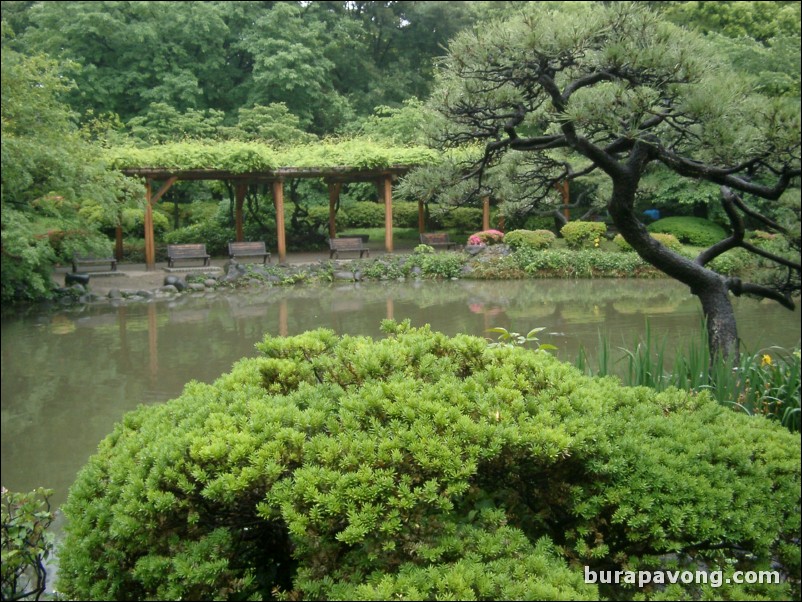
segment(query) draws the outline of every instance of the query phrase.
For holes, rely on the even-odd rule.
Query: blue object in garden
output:
[[[655,209],[648,209],[644,211],[643,210],[643,214],[653,221],[656,221],[660,219],[660,214],[659,210]]]

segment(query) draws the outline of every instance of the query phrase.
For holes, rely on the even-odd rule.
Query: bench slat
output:
[[[175,260],[203,259],[205,267],[210,265],[210,257],[206,252],[205,244],[181,244],[171,245],[167,244],[168,263],[168,267],[173,267]]]
[[[111,268],[111,271],[116,271],[117,267],[117,260],[113,257],[106,257],[104,258],[88,256],[80,256],[78,257],[74,257],[72,263],[73,268],[72,271],[77,273],[79,266],[87,265],[101,265],[110,264]]]
[[[339,252],[347,251],[350,252],[360,252],[360,259],[366,253],[369,258],[369,250],[364,244],[361,238],[346,238],[339,238],[329,239],[330,253],[330,258],[337,256],[339,258]]]
[[[448,249],[457,247],[455,242],[450,241],[448,233],[421,233],[420,236],[421,243],[434,247],[439,246],[444,246]]]
[[[237,257],[262,257],[264,264],[271,260],[271,253],[266,250],[266,244],[262,241],[256,241],[252,242],[228,242],[230,260],[236,260]]]

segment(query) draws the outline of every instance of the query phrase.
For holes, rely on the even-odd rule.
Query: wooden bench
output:
[[[329,239],[330,253],[330,258],[337,256],[338,257],[340,252],[359,252],[360,259],[366,253],[369,258],[369,249],[365,247],[362,238],[356,237],[345,237],[343,238],[339,238]]]
[[[113,257],[104,257],[104,258],[88,256],[77,256],[73,258],[72,265],[72,270],[74,273],[79,271],[79,266],[93,266],[97,265],[104,266],[109,263],[111,267],[111,271],[116,271],[117,267],[117,260]]]
[[[266,244],[262,241],[256,242],[228,242],[229,257],[232,261],[236,261],[241,257],[261,257],[263,261],[263,265],[271,260],[271,253],[266,250]]]
[[[181,260],[204,259],[204,266],[210,265],[210,257],[206,252],[205,244],[167,244],[168,267],[174,267],[175,260]]]
[[[420,233],[420,243],[434,247],[446,247],[447,250],[452,248],[456,249],[457,245],[455,242],[450,241],[448,233]]]

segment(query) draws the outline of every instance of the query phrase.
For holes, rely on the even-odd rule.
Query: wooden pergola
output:
[[[271,183],[276,216],[278,257],[281,264],[286,260],[283,181],[301,178],[321,178],[328,185],[329,199],[329,237],[336,237],[335,211],[343,183],[376,181],[380,199],[385,209],[385,248],[388,253],[393,253],[392,182],[416,166],[410,165],[394,165],[394,166],[371,169],[345,167],[331,168],[296,168],[290,167],[245,173],[211,169],[127,168],[120,170],[126,175],[144,178],[146,185],[146,200],[144,225],[146,265],[148,270],[155,270],[155,243],[152,212],[154,206],[177,181],[202,180],[223,180],[235,183],[235,197],[236,241],[243,241],[243,205],[248,186],[257,183]],[[423,201],[418,201],[418,223],[420,232],[425,232],[424,209]],[[485,216],[489,216],[489,200],[485,198]],[[153,192],[159,182],[161,186]],[[485,224],[490,220],[486,217]]]

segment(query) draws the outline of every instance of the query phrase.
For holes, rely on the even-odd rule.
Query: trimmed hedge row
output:
[[[633,587],[585,585],[581,567],[640,570],[677,567],[732,570],[774,566],[795,577],[799,571],[800,440],[778,425],[725,410],[706,395],[623,387],[612,379],[590,379],[545,353],[510,347],[489,348],[480,337],[451,336],[386,321],[387,339],[342,336],[323,329],[288,338],[267,337],[258,347],[263,356],[242,360],[213,384],[189,383],[180,399],[128,413],[80,473],[65,506],[66,536],[60,557],[59,590],[70,599],[527,599],[554,600],[632,598]],[[718,589],[678,584],[671,596],[740,599],[760,592],[725,584]],[[787,585],[761,590],[770,600],[791,597]],[[645,589],[646,596],[659,598],[665,592]]]

